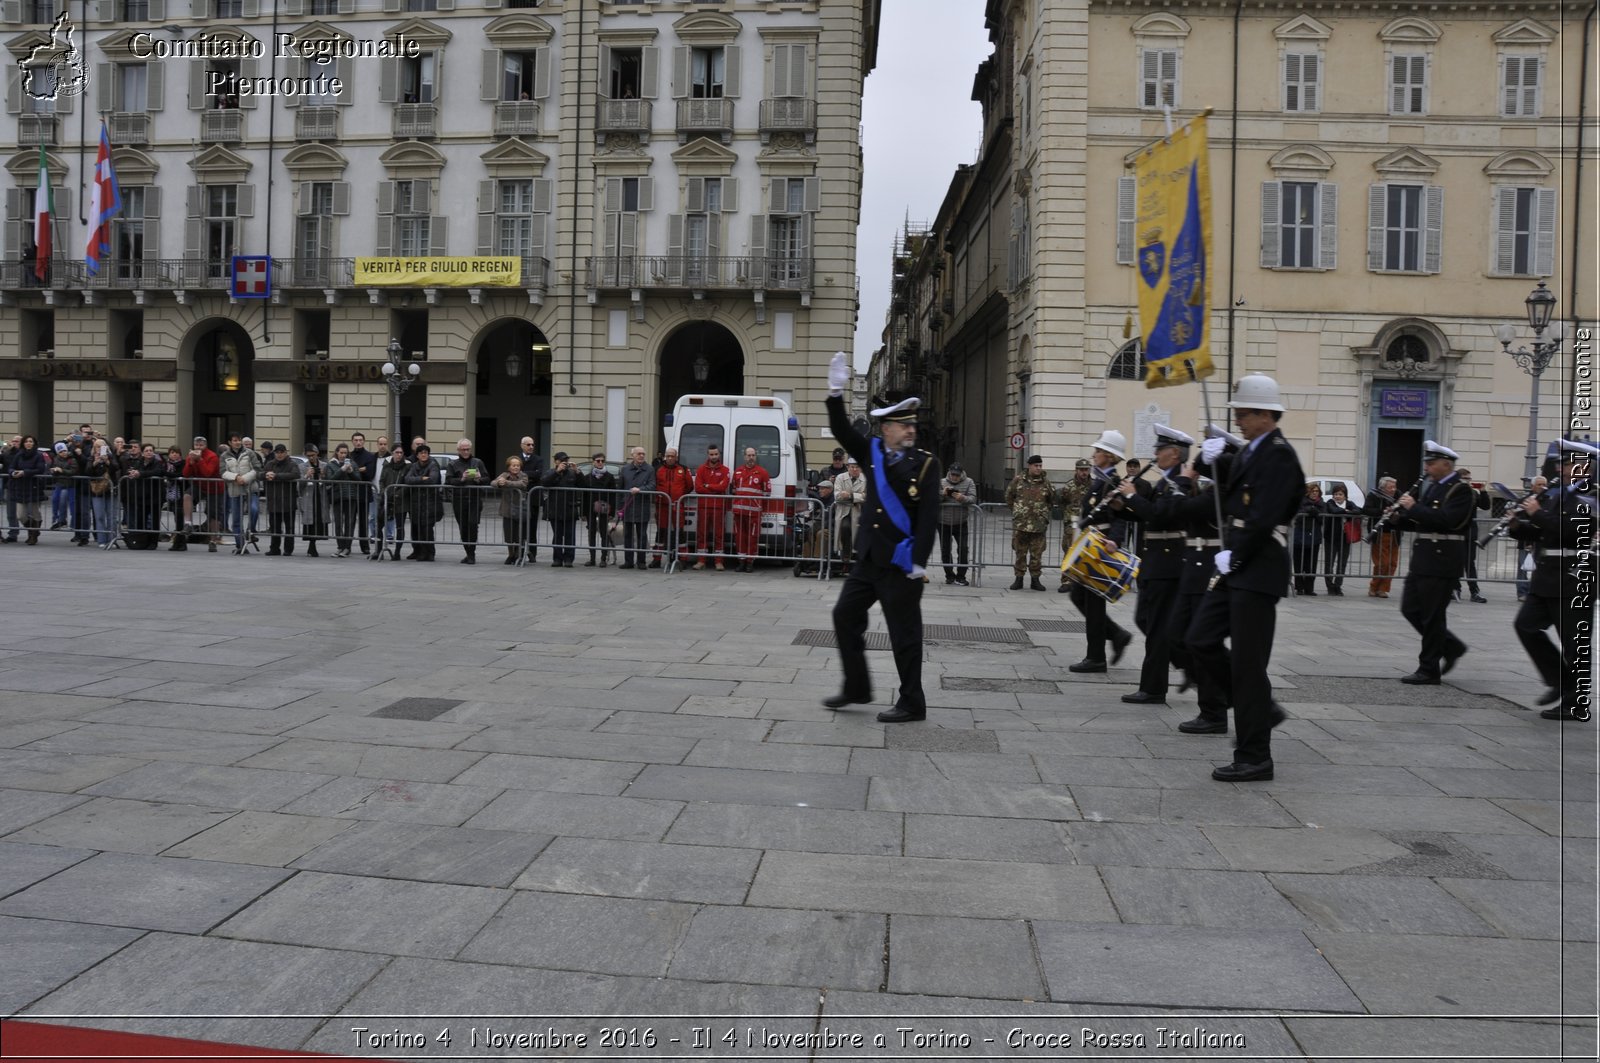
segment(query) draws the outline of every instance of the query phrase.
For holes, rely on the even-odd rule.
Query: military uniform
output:
[[[1594,533],[1597,502],[1592,484],[1576,483],[1548,489],[1538,496],[1539,511],[1517,517],[1508,533],[1517,540],[1535,544],[1536,566],[1530,580],[1529,591],[1516,616],[1513,628],[1550,691],[1541,703],[1560,699],[1560,705],[1541,713],[1547,719],[1589,720],[1592,708],[1585,646],[1592,638],[1595,577]],[[1544,632],[1554,625],[1559,639],[1554,643]]]
[[[1275,632],[1276,602],[1287,594],[1292,569],[1287,542],[1288,527],[1304,495],[1304,477],[1295,450],[1276,427],[1234,454],[1217,459],[1217,490],[1221,492],[1225,542],[1229,555],[1229,571],[1214,583],[1201,601],[1185,636],[1191,667],[1213,686],[1223,703],[1234,705],[1236,735],[1234,765],[1258,766],[1271,778],[1271,730],[1284,716],[1275,704],[1267,673]],[[1184,512],[1194,515],[1214,513],[1215,502],[1208,496],[1188,499]],[[1226,778],[1220,768],[1212,777]]]
[[[1165,701],[1168,690],[1168,671],[1174,647],[1168,623],[1177,601],[1187,539],[1185,521],[1178,508],[1166,502],[1189,493],[1193,487],[1188,478],[1178,475],[1175,466],[1170,475],[1163,475],[1152,485],[1140,482],[1134,495],[1125,498],[1124,510],[1129,520],[1141,525],[1139,585],[1134,622],[1146,641],[1138,692],[1122,699],[1136,703]]]
[[[1416,531],[1401,603],[1401,613],[1422,638],[1418,670],[1404,679],[1414,684],[1436,684],[1468,647],[1447,628],[1447,612],[1456,587],[1464,571],[1475,500],[1472,488],[1453,471],[1438,481],[1429,480],[1418,500],[1409,510],[1400,509],[1390,522],[1396,529]],[[1432,445],[1423,456],[1455,460],[1454,452]]]
[[[912,577],[892,559],[905,538],[889,516],[878,493],[872,442],[853,428],[842,397],[833,395],[826,400],[831,432],[863,470],[867,486],[865,500],[859,508],[859,525],[855,546],[856,559],[832,613],[844,675],[842,695],[829,701],[830,706],[872,701],[871,676],[866,662],[865,641],[869,611],[874,602],[881,603],[900,683],[895,720],[925,718],[926,702],[921,679],[923,649],[921,603],[926,579]],[[885,465],[883,473],[911,522],[911,563],[925,569],[933,548],[939,520],[941,465],[931,453],[913,447]]]
[[[1105,646],[1108,639],[1112,643],[1114,659],[1119,659],[1133,636],[1107,615],[1108,601],[1077,583],[1071,583],[1069,590],[1073,604],[1085,618],[1086,642],[1086,657],[1077,664],[1069,666],[1069,670],[1081,672],[1104,672],[1107,661]],[[1086,527],[1093,528],[1120,546],[1126,539],[1126,522],[1109,506],[1101,510],[1091,523],[1085,524],[1102,499],[1115,492],[1118,479],[1097,469],[1092,472],[1092,482],[1084,494],[1077,523],[1080,532]]]
[[[1034,463],[1030,462],[1028,472],[1013,478],[1006,488],[1005,501],[1011,510],[1013,533],[1012,543],[1014,554],[1014,589],[1020,589],[1025,570],[1037,584],[1042,573],[1043,555],[1051,517],[1050,507],[1055,491],[1043,469],[1036,475],[1031,471]]]

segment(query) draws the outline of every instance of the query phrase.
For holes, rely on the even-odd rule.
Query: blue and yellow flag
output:
[[[1147,388],[1170,386],[1206,377],[1214,371],[1209,352],[1209,270],[1211,235],[1210,200],[1206,118],[1203,114],[1140,154],[1136,162],[1137,200],[1135,240],[1139,285],[1139,304]]]

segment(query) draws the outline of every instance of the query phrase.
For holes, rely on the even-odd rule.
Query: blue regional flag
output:
[[[1210,203],[1206,119],[1203,114],[1145,152],[1137,159],[1137,264],[1140,277],[1139,304],[1147,387],[1170,386],[1209,376],[1214,370],[1209,353],[1209,283]]]

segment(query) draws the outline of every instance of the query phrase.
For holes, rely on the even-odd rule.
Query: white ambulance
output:
[[[755,447],[758,461],[770,476],[774,500],[797,500],[801,510],[806,505],[804,444],[797,421],[785,400],[775,397],[689,394],[679,397],[664,427],[665,446],[677,448],[680,462],[692,472],[705,462],[709,447],[719,446],[724,464],[732,468],[742,464],[745,448]],[[761,553],[781,557],[794,557],[792,520],[796,506],[771,503],[762,514]],[[726,514],[727,534],[731,537],[731,510]],[[691,532],[695,527],[692,510],[687,523]]]

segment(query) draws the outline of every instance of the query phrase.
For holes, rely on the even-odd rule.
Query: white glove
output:
[[[1201,443],[1200,450],[1204,461],[1209,465],[1214,465],[1227,446],[1227,440],[1220,438],[1207,438]]]
[[[1229,573],[1231,569],[1231,550],[1222,550],[1215,556],[1215,563],[1217,570],[1220,575],[1225,575]]]
[[[908,574],[909,579],[918,581],[926,579],[926,571],[923,566],[913,565],[912,569]]]
[[[842,351],[838,351],[830,361],[828,372],[828,384],[831,395],[836,396],[841,395],[851,382],[852,372],[847,355]]]

